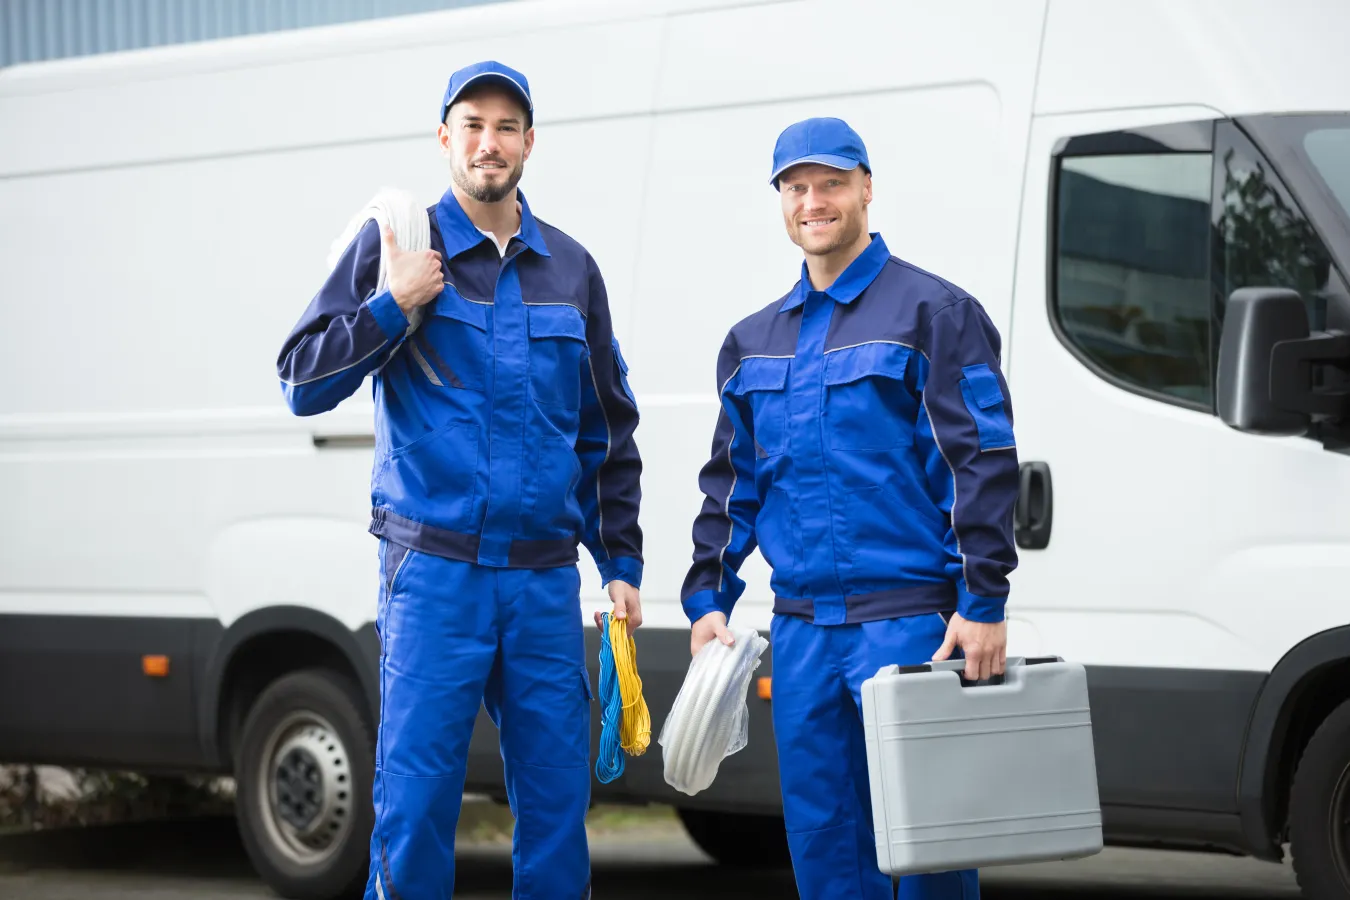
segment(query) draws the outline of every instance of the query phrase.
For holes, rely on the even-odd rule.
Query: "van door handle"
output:
[[[314,446],[319,449],[366,448],[375,447],[375,438],[373,434],[356,434],[342,434],[312,435],[312,441]]]
[[[1016,544],[1023,549],[1044,549],[1050,541],[1053,509],[1053,490],[1050,469],[1046,462],[1030,461],[1022,464],[1019,470],[1019,491],[1015,507],[1014,526]]]

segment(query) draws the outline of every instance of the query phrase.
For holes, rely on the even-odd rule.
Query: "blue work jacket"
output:
[[[543,568],[576,563],[579,543],[588,547],[605,582],[619,579],[639,587],[642,573],[641,534],[638,522],[641,462],[634,438],[638,412],[612,325],[604,282],[595,261],[579,243],[534,216],[521,193],[521,227],[503,254],[491,238],[475,227],[449,190],[430,214],[430,247],[443,255],[444,291],[426,307],[415,332],[388,291],[376,292],[381,239],[375,220],[365,223],[285,342],[277,364],[284,396],[294,414],[311,415],[334,408],[372,374],[376,419],[370,532],[399,544],[452,559],[496,567]]]
[[[813,290],[803,263],[800,280],[788,294],[731,328],[716,363],[720,409],[709,460],[699,474],[705,500],[693,526],[694,559],[681,593],[684,609],[691,622],[716,609],[729,615],[745,586],[737,571],[757,545],[771,568],[775,612],[829,625],[956,610],[965,618],[986,622],[1002,621],[1010,573],[1017,563],[1012,524],[1019,476],[1009,392],[1000,369],[1000,336],[980,304],[961,288],[892,256],[880,235],[874,233],[867,249],[824,291]]]

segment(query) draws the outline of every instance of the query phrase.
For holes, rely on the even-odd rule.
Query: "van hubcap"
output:
[[[352,826],[352,788],[346,749],[333,727],[322,717],[310,711],[297,711],[288,716],[274,728],[265,745],[263,760],[266,777],[260,780],[258,799],[272,844],[294,862],[306,865],[321,863],[334,853]]]

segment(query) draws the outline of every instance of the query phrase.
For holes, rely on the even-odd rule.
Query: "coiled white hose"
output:
[[[368,221],[374,218],[382,229],[387,224],[393,231],[396,243],[402,250],[411,252],[430,249],[430,220],[426,206],[419,203],[408,191],[386,187],[378,190],[372,198],[356,213],[330,247],[327,264],[331,271],[347,248]],[[388,267],[385,255],[381,251],[376,292],[382,292],[388,288]],[[408,313],[409,326],[406,334],[411,334],[420,324],[423,307],[419,306]]]
[[[750,678],[769,642],[753,629],[731,627],[734,644],[730,647],[715,639],[704,645],[693,659],[658,740],[663,748],[665,782],[691,797],[711,785],[724,758],[743,749],[748,741],[748,709],[746,701]]]

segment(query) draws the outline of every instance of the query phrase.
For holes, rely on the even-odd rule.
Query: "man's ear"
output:
[[[438,142],[443,157],[450,159],[450,142],[451,138],[449,126],[444,122],[438,126],[437,132]]]
[[[872,177],[869,173],[864,175],[864,205],[870,205],[873,196]]]
[[[535,137],[535,130],[532,125],[525,133],[523,161],[528,160],[531,153]]]

